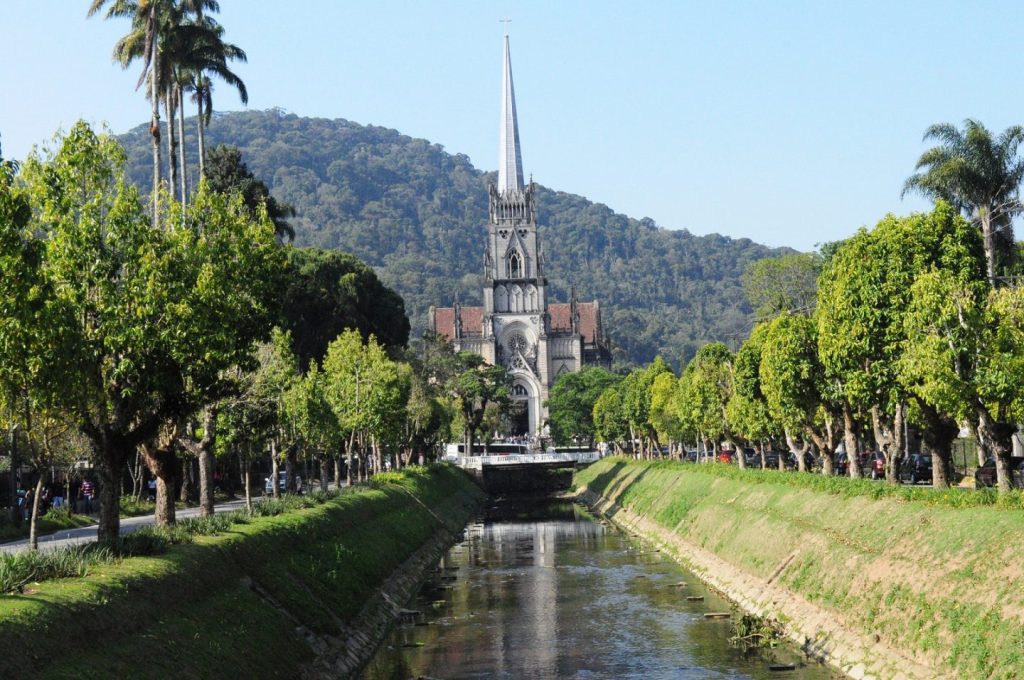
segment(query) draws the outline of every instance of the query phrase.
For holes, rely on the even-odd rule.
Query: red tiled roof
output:
[[[595,342],[599,324],[598,321],[599,317],[598,302],[578,302],[580,332],[585,342]],[[571,307],[569,303],[549,303],[548,310],[550,317],[550,327],[553,332],[570,332],[571,326],[570,311]]]
[[[433,323],[435,332],[443,336],[449,341],[455,340],[454,315],[454,309],[449,307],[434,308],[434,316]],[[461,306],[462,335],[482,335],[483,307]]]
[[[580,332],[585,342],[590,343],[596,342],[599,328],[599,313],[598,302],[578,302]],[[571,330],[570,303],[551,303],[547,306],[550,317],[550,328],[552,332],[563,332],[567,333]],[[483,307],[461,306],[462,331],[464,336],[478,336],[482,334]],[[439,307],[434,309],[433,327],[436,332],[450,341],[455,339],[454,318],[454,309],[450,307]]]

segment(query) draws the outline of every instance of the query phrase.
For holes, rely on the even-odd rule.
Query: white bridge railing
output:
[[[591,463],[600,459],[601,453],[594,451],[586,452],[554,453],[518,454],[479,456],[460,456],[455,463],[465,469],[480,470],[485,466],[500,466],[559,463]]]

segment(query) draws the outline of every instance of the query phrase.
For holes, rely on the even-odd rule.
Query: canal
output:
[[[451,548],[442,560],[438,571],[407,606],[410,612],[383,643],[363,674],[370,680],[418,678],[830,678],[839,677],[790,646],[747,652],[729,643],[735,629],[731,619],[705,619],[705,613],[730,612],[729,602],[705,588],[698,579],[653,548],[590,516],[582,507],[560,500],[492,499],[481,517],[468,526],[464,540]],[[793,666],[792,670],[771,670],[771,666]]]

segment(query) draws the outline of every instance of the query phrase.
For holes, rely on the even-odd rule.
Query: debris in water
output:
[[[792,671],[796,669],[796,664],[769,664],[768,669],[771,671]]]
[[[688,584],[685,582],[681,581],[681,582],[674,583],[669,586],[670,587],[686,587]]]
[[[685,598],[687,599],[685,600],[693,602],[699,601],[703,601],[705,597],[701,596],[689,596]]]
[[[723,619],[730,618],[731,614],[728,612],[709,612],[704,614],[704,618],[709,619]]]

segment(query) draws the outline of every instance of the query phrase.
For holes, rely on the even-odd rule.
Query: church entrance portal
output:
[[[510,415],[510,434],[513,436],[525,436],[530,434],[529,421],[528,402],[524,400],[517,400],[512,404]]]

